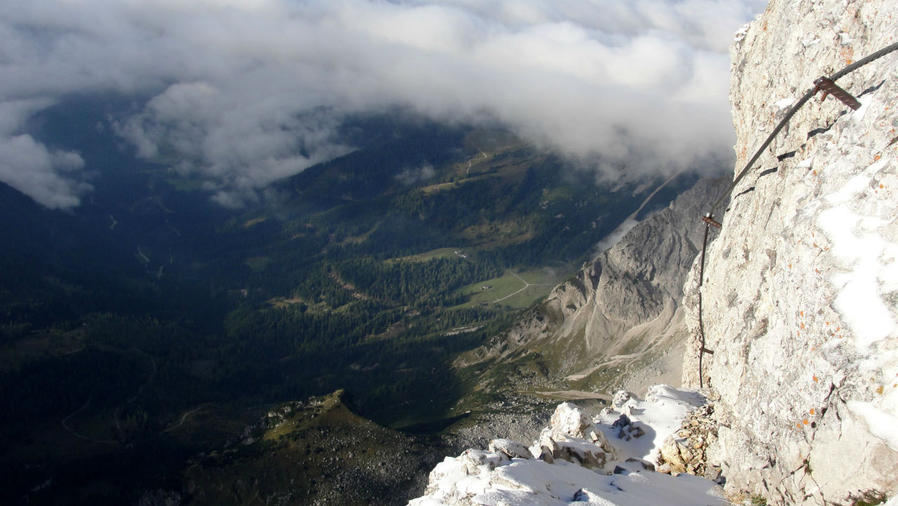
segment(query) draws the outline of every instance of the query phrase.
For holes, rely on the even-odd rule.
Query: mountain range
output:
[[[626,183],[597,182],[594,174],[497,128],[440,125],[398,111],[377,117],[357,117],[343,125],[345,139],[357,149],[272,184],[254,201],[233,209],[214,203],[200,181],[161,162],[146,162],[116,139],[113,126],[118,113],[129,106],[125,98],[73,97],[44,111],[29,123],[29,134],[50,146],[81,153],[92,189],[79,207],[67,211],[46,209],[7,185],[0,185],[5,245],[0,252],[4,275],[0,283],[3,425],[0,458],[5,474],[4,503],[133,501],[152,490],[186,490],[208,475],[189,462],[197,455],[226,448],[270,408],[343,389],[358,414],[410,434],[434,434],[460,414],[454,408],[466,392],[466,380],[451,364],[458,354],[484,344],[574,271],[595,246],[629,217],[640,218],[663,206],[697,179],[694,175]],[[431,449],[457,448],[461,443],[433,443]]]

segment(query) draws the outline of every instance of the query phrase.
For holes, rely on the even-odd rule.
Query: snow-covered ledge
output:
[[[644,401],[623,392],[616,394],[613,404],[591,420],[575,405],[566,402],[558,406],[550,422],[530,448],[510,440],[493,440],[488,450],[469,449],[457,457],[448,457],[431,471],[425,495],[410,502],[413,506],[436,505],[553,505],[576,504],[629,505],[661,504],[676,505],[729,504],[722,497],[722,490],[713,481],[690,475],[671,476],[654,471],[654,464],[665,441],[677,431],[687,414],[705,403],[705,399],[695,391],[680,390],[664,385],[650,387]]]

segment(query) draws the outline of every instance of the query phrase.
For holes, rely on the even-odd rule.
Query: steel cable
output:
[[[711,217],[722,202],[732,191],[748,172],[767,147],[791,119],[797,111],[803,107],[818,91],[818,86],[810,89],[794,104],[741,171],[731,184],[710,208]],[[830,80],[834,81],[885,55],[898,50],[898,41],[877,51],[858,61],[848,65],[830,76]]]

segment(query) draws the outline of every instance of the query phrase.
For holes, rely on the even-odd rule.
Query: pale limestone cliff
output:
[[[719,238],[709,247],[703,287],[703,321],[708,347],[714,353],[704,355],[705,379],[716,402],[714,416],[719,423],[718,440],[707,452],[711,463],[721,466],[729,492],[764,496],[769,504],[852,504],[855,500],[898,496],[898,239],[898,53],[892,53],[836,82],[860,98],[863,106],[855,112],[833,98],[812,100],[800,111],[735,190]],[[737,171],[741,168],[792,104],[815,80],[898,40],[898,1],[772,0],[765,12],[737,36],[733,49],[731,97],[737,134]],[[685,289],[688,327],[697,332],[697,262]],[[684,384],[697,386],[697,337],[684,362]]]

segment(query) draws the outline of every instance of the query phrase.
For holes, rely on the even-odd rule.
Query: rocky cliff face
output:
[[[898,495],[898,234],[898,53],[893,53],[839,80],[837,84],[859,97],[863,107],[854,112],[836,99],[812,100],[794,118],[735,190],[720,236],[709,248],[703,288],[703,324],[710,354],[704,355],[704,377],[717,401],[714,414],[719,424],[718,441],[707,451],[711,462],[722,467],[729,491],[766,496],[768,503],[843,504]],[[793,103],[815,80],[897,40],[898,4],[891,0],[772,0],[764,14],[738,35],[733,50],[731,98],[738,137],[736,168],[740,169]],[[687,322],[693,333],[697,332],[697,263],[686,286]],[[695,340],[684,363],[684,382],[698,387]]]
[[[701,209],[723,192],[727,182],[723,180],[701,180],[666,208],[653,214],[634,227],[613,247],[599,255],[573,278],[555,288],[545,303],[526,316],[509,332],[461,360],[457,365],[464,366],[493,361],[490,371],[515,375],[515,382],[530,373],[530,385],[536,382],[547,388],[571,388],[609,392],[621,387],[642,392],[649,385],[656,382],[678,383],[685,332],[680,304],[683,283],[701,244],[703,229],[700,219]],[[516,364],[516,372],[509,373],[508,368],[497,367],[495,363]]]

